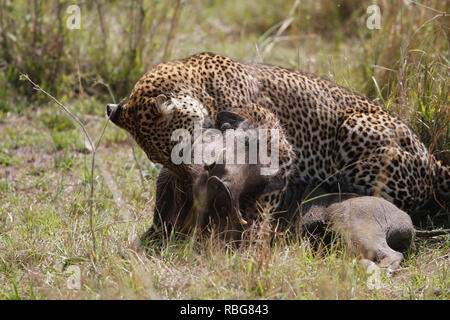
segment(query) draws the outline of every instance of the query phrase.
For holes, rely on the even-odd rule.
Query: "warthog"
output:
[[[281,190],[284,186],[277,176],[266,176],[261,174],[262,164],[251,164],[248,160],[248,145],[246,145],[247,158],[244,164],[228,163],[223,153],[217,155],[217,161],[196,166],[190,183],[180,184],[166,169],[162,169],[157,181],[156,208],[153,226],[143,235],[142,240],[147,241],[154,234],[162,230],[171,231],[174,227],[180,231],[188,231],[195,227],[202,229],[211,224],[228,239],[237,240],[247,228],[258,219],[258,199],[273,190]],[[309,186],[299,183],[292,183],[283,191],[289,194],[283,206],[285,210],[291,212],[287,215],[274,215],[274,225],[285,226],[281,220],[289,216],[293,218],[290,222],[296,232],[304,235],[323,236],[327,230],[338,234],[353,248],[360,252],[365,259],[378,262],[380,266],[394,270],[398,268],[403,258],[402,252],[411,247],[416,231],[408,214],[386,200],[378,197],[336,194],[330,194],[326,188],[319,188],[315,190]],[[242,129],[232,139],[245,138],[246,131],[250,128],[248,119],[231,112],[221,112],[217,118],[217,126],[219,130],[232,129]],[[204,145],[212,150],[215,144],[226,145],[226,134],[221,141],[203,141]],[[421,236],[433,236],[449,232],[445,230],[433,232],[417,232]]]
[[[379,197],[346,195],[329,193],[324,187],[314,190],[310,187],[306,187],[300,200],[299,213],[295,226],[297,231],[315,240],[320,239],[329,242],[331,234],[337,235],[350,247],[364,258],[378,263],[380,267],[386,267],[392,270],[398,269],[403,258],[402,252],[414,247],[414,241],[415,231],[410,216],[385,199]]]
[[[403,258],[403,252],[412,246],[415,232],[410,216],[383,198],[366,196],[354,196],[329,194],[325,188],[320,188],[313,192],[309,186],[295,185],[298,190],[304,190],[301,197],[293,200],[298,207],[293,221],[294,231],[298,234],[307,235],[311,238],[326,240],[330,239],[329,235],[336,234],[365,259],[379,263],[379,266],[394,270],[398,268]],[[226,164],[215,165],[210,172],[200,174],[193,186],[194,199],[201,197],[206,199],[198,209],[203,217],[209,217],[221,231],[227,232],[227,239],[239,239],[245,229],[258,215],[256,211],[256,201],[260,192],[267,187],[267,181],[258,174],[258,165],[231,165]],[[277,218],[274,214],[273,226],[277,226]],[[247,199],[246,205],[242,206],[242,199]]]

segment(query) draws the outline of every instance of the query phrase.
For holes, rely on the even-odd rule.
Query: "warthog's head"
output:
[[[202,141],[204,150],[217,150],[211,161],[207,161],[202,165],[197,167],[193,181],[194,211],[201,225],[205,225],[210,221],[215,227],[217,232],[225,232],[225,238],[234,239],[242,233],[258,215],[257,208],[257,201],[260,195],[264,193],[268,187],[273,185],[274,175],[262,174],[261,169],[267,168],[268,164],[262,165],[251,152],[257,152],[260,142],[267,143],[258,137],[257,131],[253,129],[256,125],[251,124],[250,120],[238,114],[226,111],[218,113],[216,125],[221,134],[215,139],[211,139],[206,135]]]

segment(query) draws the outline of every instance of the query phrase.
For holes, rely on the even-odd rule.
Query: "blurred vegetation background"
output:
[[[245,62],[264,62],[316,73],[375,100],[409,122],[427,145],[434,151],[448,150],[450,140],[448,95],[449,63],[449,1],[442,0],[414,1],[375,1],[381,10],[381,29],[371,30],[365,26],[369,15],[366,10],[373,1],[343,0],[336,1],[318,0],[263,1],[219,0],[183,0],[77,1],[81,11],[81,29],[67,29],[68,7],[73,1],[51,0],[35,0],[19,1],[1,0],[0,11],[0,112],[20,112],[25,108],[38,108],[44,97],[35,94],[29,85],[19,81],[19,73],[26,73],[43,88],[64,101],[76,100],[84,105],[89,101],[87,112],[102,114],[104,104],[111,100],[106,87],[98,83],[107,83],[117,99],[127,96],[140,76],[153,65],[171,59],[182,58],[201,51],[214,51]],[[436,156],[447,161],[450,157],[447,152],[441,152]]]

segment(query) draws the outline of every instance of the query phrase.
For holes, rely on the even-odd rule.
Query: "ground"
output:
[[[279,4],[271,1],[187,1],[177,10],[177,1],[143,2],[147,19],[139,19],[139,1],[120,2],[109,1],[97,6],[82,6],[82,26],[80,30],[55,29],[54,2],[42,1],[42,19],[34,19],[35,9],[26,2],[12,4],[7,1],[0,4],[3,15],[0,26],[8,29],[8,46],[0,42],[0,299],[132,299],[136,298],[237,299],[450,299],[449,272],[450,236],[416,241],[417,251],[407,255],[401,269],[391,277],[381,274],[378,282],[361,269],[354,254],[337,245],[316,253],[304,242],[287,243],[282,240],[270,247],[264,239],[240,250],[227,250],[223,243],[213,240],[172,241],[146,255],[135,251],[134,240],[151,225],[151,215],[154,204],[154,186],[159,168],[148,161],[136,146],[137,165],[126,133],[110,124],[100,145],[96,158],[93,220],[97,249],[95,257],[89,222],[89,189],[91,154],[82,132],[58,107],[42,94],[34,93],[29,83],[19,81],[19,72],[25,73],[68,106],[83,122],[92,136],[98,139],[105,122],[105,105],[112,102],[106,89],[97,82],[101,79],[110,86],[117,99],[123,99],[143,72],[157,62],[186,57],[199,51],[214,51],[242,61],[265,62],[316,73],[373,99],[408,123],[432,152],[447,164],[450,158],[450,135],[448,99],[448,21],[438,12],[447,11],[449,4],[438,0],[425,2],[437,12],[420,6],[391,5],[389,1],[380,1],[382,16],[380,30],[368,30],[365,24],[365,7],[358,2],[340,1],[341,7],[331,7],[329,1],[286,1]],[[61,36],[64,42],[54,42]],[[144,177],[143,187],[139,167]],[[32,25],[39,28],[29,32]]]

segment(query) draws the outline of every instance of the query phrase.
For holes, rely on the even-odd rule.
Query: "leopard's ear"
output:
[[[172,120],[173,116],[173,112],[174,108],[173,104],[169,103],[170,98],[163,94],[161,94],[154,98],[154,105],[157,113],[160,117],[157,121],[162,124],[166,124],[170,122]]]
[[[223,131],[227,129],[236,129],[240,128],[244,130],[248,128],[249,120],[246,118],[236,113],[229,111],[222,111],[217,114],[216,123],[217,127],[221,130]]]
[[[156,111],[157,109],[158,113],[163,114],[167,111],[166,109],[165,103],[169,100],[166,95],[162,94],[159,94],[155,99],[155,101]]]

